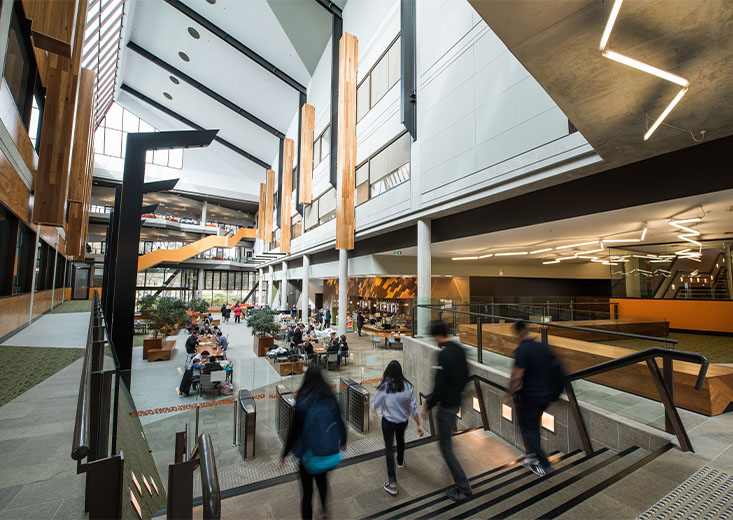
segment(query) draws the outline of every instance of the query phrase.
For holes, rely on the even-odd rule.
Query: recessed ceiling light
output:
[[[188,32],[192,38],[193,37],[195,39],[200,39],[200,35],[198,31],[194,28],[192,27],[188,27]]]
[[[177,85],[180,84],[180,80],[174,76],[169,76],[170,81],[175,84]]]
[[[185,53],[181,51],[178,54],[181,59],[186,62],[189,62],[190,60],[189,56]]]
[[[172,100],[172,96],[168,92],[164,92],[163,94],[167,99]]]

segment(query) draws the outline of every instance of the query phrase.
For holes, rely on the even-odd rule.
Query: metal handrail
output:
[[[428,308],[432,310],[457,314],[461,314],[483,318],[490,318],[516,322],[522,321],[528,324],[535,325],[542,327],[553,327],[580,331],[600,333],[605,334],[636,339],[655,341],[672,344],[679,344],[678,340],[622,332],[565,325],[549,322],[536,322],[522,319],[496,315],[451,309],[444,308],[438,305],[430,304],[418,304],[413,307]]]
[[[203,518],[206,520],[212,519],[216,520],[221,518],[221,495],[212,442],[208,433],[203,433],[199,439],[200,453],[200,464],[203,506]]]
[[[88,441],[89,431],[89,376],[91,368],[93,333],[93,326],[96,317],[98,305],[98,298],[95,290],[93,297],[92,308],[92,313],[90,321],[86,346],[80,381],[77,404],[71,454],[72,459],[79,461],[88,456],[90,450]]]
[[[620,368],[658,357],[675,360],[701,364],[695,386],[695,390],[701,390],[709,365],[709,361],[706,356],[696,353],[676,350],[659,347],[654,347],[595,365],[568,374],[568,380],[572,381],[580,379],[584,379],[601,373]]]

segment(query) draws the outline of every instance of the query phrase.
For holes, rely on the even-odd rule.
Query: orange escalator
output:
[[[231,237],[223,236],[209,236],[177,249],[160,249],[151,252],[139,257],[138,264],[138,271],[142,271],[163,262],[181,262],[208,250],[216,247],[225,248],[230,248],[236,246],[240,240],[247,238],[254,239],[256,230],[248,228],[240,228],[238,232]]]

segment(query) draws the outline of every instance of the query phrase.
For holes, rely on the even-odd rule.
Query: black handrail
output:
[[[203,518],[207,520],[211,519],[216,520],[221,518],[221,495],[212,442],[208,433],[203,433],[199,439],[200,455],[200,464],[203,506]]]
[[[420,307],[442,312],[447,312],[455,314],[461,314],[485,318],[499,319],[507,321],[517,322],[521,321],[525,323],[542,327],[553,327],[579,331],[592,332],[629,338],[654,341],[672,344],[679,344],[678,340],[622,332],[565,325],[549,322],[535,322],[523,319],[468,311],[463,311],[452,309],[447,309],[435,304],[418,304],[413,307]]]
[[[709,361],[706,356],[696,353],[676,350],[659,347],[654,347],[582,369],[568,374],[569,381],[587,378],[601,373],[620,368],[658,357],[675,360],[701,364],[695,386],[695,390],[701,390],[704,383],[705,378],[709,365]]]
[[[93,325],[97,299],[97,295],[95,290],[93,301],[92,310],[92,317],[90,320],[87,340],[82,368],[78,395],[74,429],[71,454],[72,459],[80,461],[86,457],[89,453],[88,439],[89,431],[89,374],[92,355],[91,351],[92,347],[92,339],[93,335],[92,330]]]

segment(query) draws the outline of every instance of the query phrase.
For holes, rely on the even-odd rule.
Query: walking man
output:
[[[361,312],[357,312],[356,322],[358,333],[358,334],[361,338],[362,334],[362,328],[364,324],[364,318]]]
[[[326,329],[330,328],[331,324],[331,313],[330,309],[326,309],[326,311],[324,317],[324,322],[325,320],[324,326]]]
[[[438,405],[437,424],[440,449],[457,487],[449,489],[446,494],[451,500],[456,501],[462,500],[472,495],[471,487],[461,466],[453,451],[452,440],[452,435],[460,405],[460,398],[468,379],[468,369],[464,351],[459,345],[449,340],[446,326],[444,322],[437,320],[431,323],[430,328],[431,334],[441,348],[437,358],[439,366],[436,372],[433,391],[427,399],[426,404],[421,413],[422,417],[426,420],[430,409]]]
[[[551,380],[551,367],[553,363],[553,355],[546,344],[536,341],[531,337],[526,322],[520,321],[513,324],[512,329],[519,344],[514,353],[514,363],[504,404],[515,403],[521,432],[528,447],[528,454],[522,463],[538,476],[543,476],[552,471],[552,467],[541,445],[540,427],[542,414],[547,408],[552,398],[550,394]]]

